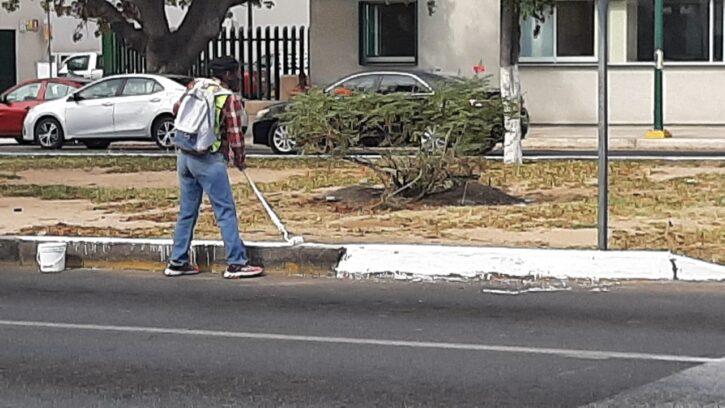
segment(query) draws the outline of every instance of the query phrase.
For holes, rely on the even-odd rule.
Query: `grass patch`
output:
[[[556,229],[571,231],[596,228],[597,219],[597,167],[594,161],[551,161],[530,163],[517,167],[504,166],[501,162],[488,162],[480,181],[528,201],[526,206],[505,206],[437,207],[415,204],[399,210],[341,206],[318,199],[327,191],[360,184],[373,185],[378,182],[375,173],[343,161],[310,158],[306,159],[249,159],[249,167],[265,169],[303,169],[302,175],[291,176],[283,180],[258,185],[274,208],[293,232],[307,235],[310,240],[327,241],[364,240],[378,242],[437,242],[485,245],[501,245],[497,231],[531,235],[530,244],[521,245],[548,246],[537,237],[537,231]],[[618,162],[610,164],[610,189],[611,247],[625,249],[664,249],[714,262],[725,263],[725,206],[725,164],[708,162]],[[124,221],[148,222],[148,228],[123,228],[122,223],[110,229],[89,229],[79,226],[32,227],[28,231],[82,235],[169,237],[177,216],[178,192],[177,188],[119,188],[22,185],[5,185],[0,182],[0,197],[35,197],[47,200],[79,199],[93,202],[98,210],[124,215]],[[6,177],[27,169],[88,168],[95,167],[118,173],[121,181],[124,173],[138,171],[172,171],[175,167],[175,158],[72,158],[0,159]],[[235,185],[233,189],[242,231],[257,237],[277,237],[275,228],[247,185]],[[207,206],[200,215],[196,237],[218,239],[219,233],[212,211]],[[484,229],[494,230],[494,235],[476,235],[472,232]],[[569,247],[587,247],[593,244],[572,242]]]

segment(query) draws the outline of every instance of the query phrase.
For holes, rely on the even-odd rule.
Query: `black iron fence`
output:
[[[234,56],[240,63],[241,90],[244,97],[248,99],[280,99],[281,76],[293,75],[298,77],[300,73],[309,74],[308,30],[302,26],[290,26],[288,27],[259,27],[254,30],[244,28],[237,30],[227,28],[222,30],[217,38],[210,41],[206,49],[201,52],[196,61],[188,71],[188,75],[196,77],[209,76],[209,63],[212,59],[225,55]],[[131,73],[142,73],[146,71],[145,56],[126,45],[124,41],[111,33],[104,37],[104,60],[106,64],[105,75]]]

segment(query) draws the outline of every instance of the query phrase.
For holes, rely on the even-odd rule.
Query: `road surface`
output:
[[[172,279],[148,272],[70,270],[59,274],[41,274],[33,270],[0,266],[0,407],[142,406],[147,407],[218,406],[273,407],[313,406],[317,407],[524,406],[627,406],[641,400],[656,404],[673,398],[703,405],[714,402],[725,403],[725,366],[720,359],[725,356],[725,284],[652,283],[619,285],[608,292],[583,291],[540,293],[517,296],[482,293],[480,284],[451,283],[439,284],[362,281],[275,276],[245,281],[226,281],[212,274]]]

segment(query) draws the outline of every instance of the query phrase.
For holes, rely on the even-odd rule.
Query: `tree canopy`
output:
[[[231,7],[249,3],[257,6],[262,3],[273,4],[270,0],[115,0],[36,0],[45,7],[49,7],[59,16],[73,16],[81,19],[81,25],[90,20],[97,22],[102,30],[111,30],[131,47],[146,56],[148,70],[152,72],[165,73],[184,73],[207,44],[209,40],[217,36]],[[176,30],[171,30],[165,9],[167,5],[187,9],[184,19]],[[10,12],[17,10],[20,6],[20,0],[0,0],[2,8]]]

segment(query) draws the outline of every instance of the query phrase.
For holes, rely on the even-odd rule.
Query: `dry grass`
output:
[[[397,210],[342,206],[317,199],[327,191],[350,185],[376,183],[375,176],[368,170],[342,162],[311,159],[307,160],[251,160],[249,166],[275,169],[296,167],[305,169],[305,174],[259,186],[292,231],[306,235],[311,240],[330,242],[439,242],[478,245],[500,245],[505,242],[506,234],[531,234],[530,246],[550,246],[536,234],[544,229],[556,229],[573,237],[575,231],[588,231],[596,227],[596,163],[587,161],[563,161],[530,163],[518,168],[504,166],[497,162],[489,162],[481,181],[528,200],[529,204],[522,206],[440,207],[413,205]],[[611,243],[613,248],[638,249],[666,249],[710,261],[725,263],[725,177],[722,163],[682,162],[648,162],[616,162],[611,165],[610,191]],[[3,185],[0,179],[0,196],[40,197],[44,199],[83,199],[93,202],[98,211],[125,214],[128,221],[147,221],[150,227],[133,230],[117,225],[105,230],[92,230],[64,225],[53,227],[33,227],[31,220],[26,233],[51,233],[126,236],[170,236],[175,222],[178,193],[175,189],[106,188],[20,185]],[[115,158],[72,158],[68,159],[0,159],[0,166],[7,177],[29,168],[42,169],[101,167],[113,172],[173,170],[173,159]],[[234,190],[238,205],[240,224],[248,239],[277,238],[276,232],[248,187],[235,185]],[[219,234],[211,210],[205,206],[199,221],[197,237],[217,238]],[[572,238],[563,247],[586,247],[592,244]],[[478,234],[479,229],[494,233]]]

